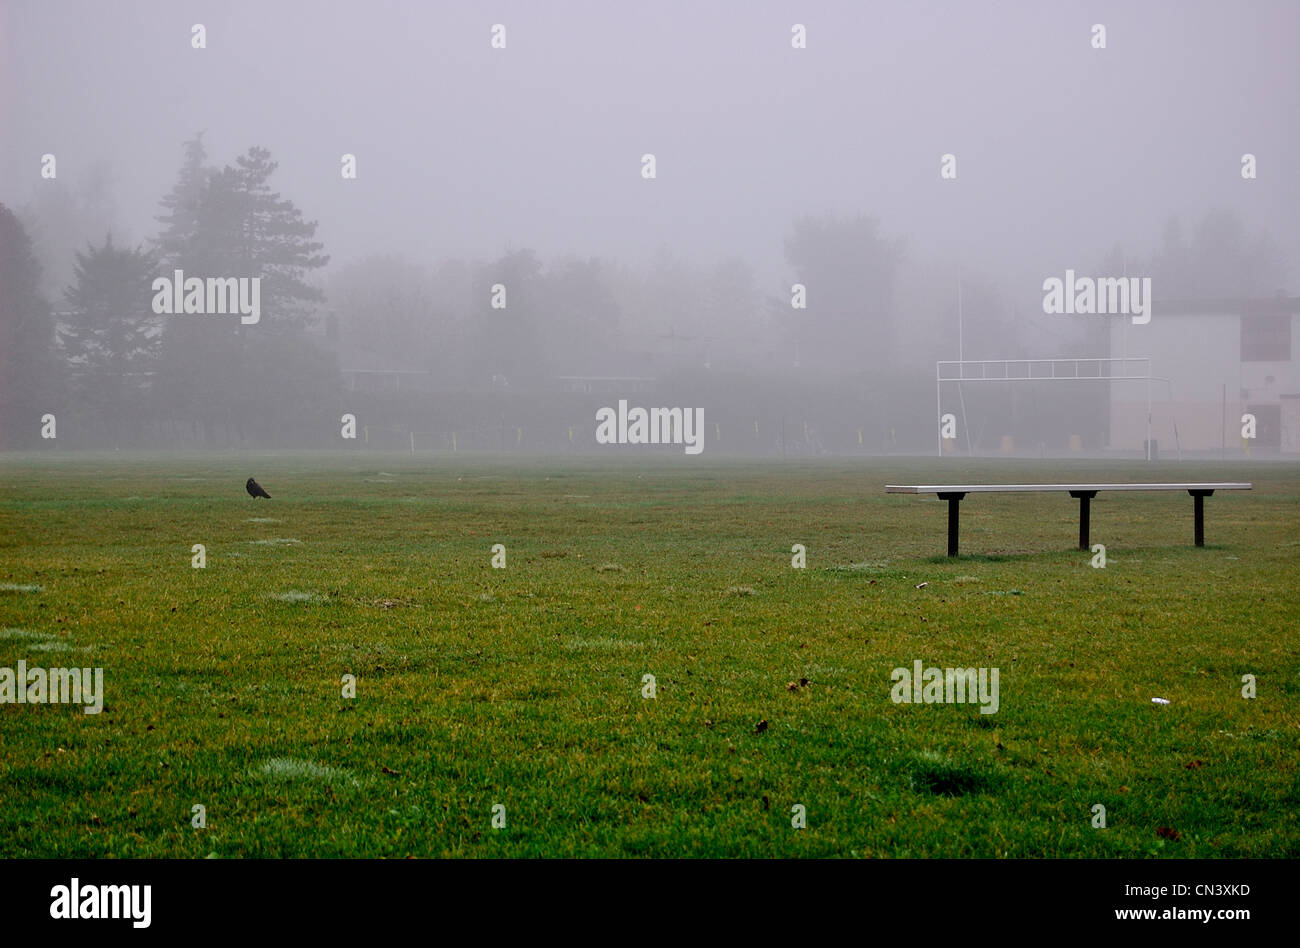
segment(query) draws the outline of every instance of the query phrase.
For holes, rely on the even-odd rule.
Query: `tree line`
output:
[[[56,415],[63,441],[91,447],[337,445],[339,412],[366,403],[377,413],[401,414],[414,428],[436,392],[491,395],[494,420],[504,394],[536,408],[562,377],[653,378],[728,400],[792,403],[848,427],[876,424],[869,443],[897,443],[897,429],[921,430],[921,446],[931,443],[933,361],[953,357],[953,268],[915,255],[869,215],[795,220],[784,244],[786,262],[799,287],[763,288],[749,264],[733,257],[708,266],[680,259],[665,248],[640,269],[599,257],[566,257],[545,265],[531,249],[512,249],[488,262],[448,260],[429,267],[383,252],[324,273],[330,261],[313,222],[271,184],[278,166],[266,148],[252,147],[225,166],[210,165],[201,133],[185,143],[175,185],[160,198],[157,234],[139,246],[122,246],[108,230],[69,252],[50,236],[71,232],[79,209],[54,190],[19,215],[0,204],[0,447],[39,445],[41,417]],[[1098,262],[1097,273],[1145,272],[1153,276],[1160,297],[1271,295],[1282,267],[1269,236],[1250,233],[1232,212],[1210,211],[1188,230],[1171,220],[1157,248],[1141,260],[1114,248]],[[1098,356],[1107,342],[1099,321],[1078,334],[1063,333],[1047,352],[1022,329],[1035,315],[989,275],[967,272],[962,279],[968,358]],[[187,276],[259,277],[263,319],[252,327],[231,316],[158,315],[150,308],[152,280],[180,270]],[[342,371],[359,367],[423,374],[425,381],[409,399],[349,393]],[[111,216],[102,180],[81,209],[96,227]],[[67,281],[52,292],[51,275]]]

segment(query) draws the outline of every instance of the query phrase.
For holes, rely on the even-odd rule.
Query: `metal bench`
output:
[[[1090,500],[1102,490],[1150,491],[1186,490],[1194,499],[1194,535],[1196,547],[1204,546],[1204,498],[1213,494],[1217,490],[1251,490],[1251,483],[1229,482],[1224,483],[1177,483],[1009,484],[977,485],[886,485],[886,492],[916,494],[936,493],[941,500],[947,500],[949,508],[948,533],[948,556],[958,556],[959,503],[968,493],[991,492],[1030,492],[1065,491],[1080,501],[1079,549],[1089,550]]]

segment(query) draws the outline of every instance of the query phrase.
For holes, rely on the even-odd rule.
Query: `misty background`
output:
[[[1044,315],[1042,280],[1055,275],[1151,276],[1156,300],[1263,298],[1296,291],[1300,266],[1299,3],[1157,3],[582,3],[97,3],[2,0],[0,21],[0,447],[38,447],[43,414],[57,415],[59,447],[339,447],[341,414],[357,415],[360,443],[378,447],[550,451],[594,449],[595,408],[618,403],[704,407],[708,453],[838,453],[932,450],[935,437],[935,360],[958,358],[958,285],[965,359],[1109,356],[1108,319]],[[1102,384],[1029,385],[1018,394],[966,392],[977,451],[995,449],[1000,434],[1060,452],[1073,433],[1092,451],[1107,444],[1107,394]],[[262,276],[262,318],[153,315],[151,281],[177,268],[192,276]],[[1258,179],[1242,180],[1242,154],[1257,156]],[[791,284],[807,286],[807,309],[791,307]],[[944,154],[956,156],[956,180],[939,177]],[[792,25],[806,26],[807,48],[791,48]],[[356,179],[340,175],[342,155],[356,155]],[[1106,49],[1093,49],[1093,23],[1106,26]],[[191,26],[202,23],[207,48],[193,49]],[[506,286],[506,308],[492,308],[493,285]],[[506,48],[492,48],[493,25],[505,25]],[[642,178],[645,153],[655,155],[655,179]],[[45,154],[56,158],[56,177],[41,176]]]

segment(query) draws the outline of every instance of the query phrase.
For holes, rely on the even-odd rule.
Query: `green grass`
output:
[[[480,456],[345,455],[9,456],[0,466],[0,664],[103,666],[106,696],[102,715],[58,705],[0,705],[0,855],[8,857],[523,856],[1292,856],[1300,855],[1300,674],[1296,652],[1300,466],[1289,464],[942,462],[931,459],[752,464],[686,458],[501,461]],[[884,483],[945,480],[1252,480],[1257,489],[1207,499],[1207,547],[1192,547],[1191,499],[1184,494],[1101,494],[1092,504],[1093,540],[1108,546],[1105,570],[1075,549],[1077,503],[1060,494],[974,495],[962,505],[962,558],[944,558],[946,506],[932,497],[884,495]],[[1000,707],[893,704],[890,671],[919,659],[927,665],[1000,668]],[[275,498],[254,503],[242,486],[253,473]],[[792,544],[807,545],[807,569],[791,569]],[[1242,699],[1242,675],[1257,675],[1258,698]],[[808,828],[791,829],[792,805],[806,806]],[[207,569],[191,568],[193,544],[206,544]],[[341,697],[342,675],[357,675],[357,698]],[[191,828],[192,805],[206,806],[207,829]],[[494,543],[506,545],[507,568],[490,567]],[[1091,827],[1093,804],[1107,807],[1107,829]],[[506,829],[491,828],[493,804],[506,805]],[[643,675],[655,675],[657,698],[641,697]]]

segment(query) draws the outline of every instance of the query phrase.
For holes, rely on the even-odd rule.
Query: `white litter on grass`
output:
[[[347,771],[306,760],[291,758],[274,758],[267,761],[260,770],[261,775],[272,779],[287,780],[305,780],[331,783],[342,782],[356,784],[357,782]]]
[[[83,652],[88,652],[92,649],[88,646],[75,647],[54,633],[29,630],[9,627],[0,630],[0,639],[20,640],[28,642],[28,648],[33,651],[64,652],[76,651]]]
[[[274,518],[262,517],[255,517],[253,518],[248,518],[246,522],[255,523],[278,523],[282,521]]]
[[[1161,705],[1166,705],[1170,704],[1170,700],[1165,698],[1159,697],[1154,697],[1151,699],[1153,703]]]
[[[62,640],[52,639],[33,643],[28,647],[33,651],[66,652],[87,652],[91,651],[90,646],[75,647]]]
[[[252,544],[263,545],[296,545],[302,542],[295,538],[271,538],[269,539],[263,539],[247,541]]]
[[[839,565],[824,568],[828,571],[837,572],[870,572],[879,571],[887,569],[889,565],[888,561],[865,561],[846,565]]]
[[[928,586],[928,582],[921,582],[923,583],[916,584],[915,588],[920,589],[925,587]]]
[[[293,603],[322,603],[327,601],[328,597],[314,593],[291,590],[283,593],[276,593],[268,594],[268,598],[282,602]]]
[[[38,584],[26,584],[0,583],[0,592],[12,592],[35,593],[44,592],[44,587]]]
[[[49,640],[56,638],[53,633],[34,631],[18,628],[13,628],[6,628],[0,629],[0,639]]]
[[[641,649],[646,647],[646,643],[629,640],[622,640],[603,638],[596,638],[588,639],[576,638],[566,642],[566,648],[571,651],[585,650],[586,649],[608,651]]]

